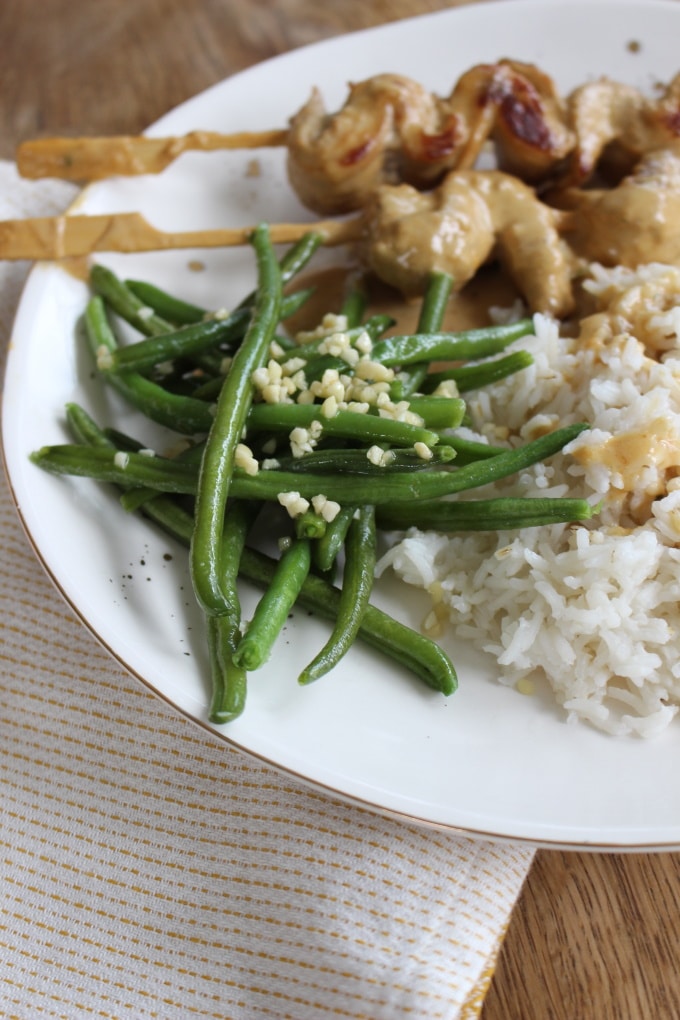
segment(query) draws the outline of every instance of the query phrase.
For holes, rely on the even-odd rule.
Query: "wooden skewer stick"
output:
[[[53,177],[79,182],[99,180],[116,175],[126,176],[159,173],[185,151],[194,150],[209,151],[229,149],[248,149],[283,146],[287,143],[288,131],[276,129],[267,131],[224,134],[206,131],[194,131],[182,136],[159,138],[136,136],[77,138],[53,138],[30,140],[22,143],[17,149],[16,160],[19,172],[22,176],[33,179]]]
[[[90,255],[95,252],[122,252],[129,253],[172,249],[230,247],[246,244],[254,228],[247,227],[171,232],[163,231],[153,226],[139,213],[68,215],[0,221],[0,260],[53,260]],[[274,224],[269,227],[273,243],[293,243],[309,232],[321,233],[326,245],[338,245],[357,240],[361,237],[363,229],[360,216],[344,220],[329,220],[306,224],[292,223]]]

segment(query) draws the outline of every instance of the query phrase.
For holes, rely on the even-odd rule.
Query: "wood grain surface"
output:
[[[49,135],[136,133],[171,108],[210,85],[254,63],[319,39],[458,4],[439,0],[2,0],[0,7],[0,157],[12,158],[20,140]],[[680,854],[595,855],[540,850],[513,917],[483,1013],[483,1020],[667,1020],[680,1016],[680,975],[676,963],[680,907]]]

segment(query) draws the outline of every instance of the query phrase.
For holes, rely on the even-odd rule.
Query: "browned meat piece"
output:
[[[338,214],[362,207],[367,197],[381,184],[407,180],[419,187],[426,187],[437,181],[449,166],[453,155],[465,139],[465,123],[452,113],[445,100],[438,99],[411,79],[385,73],[351,86],[348,100],[338,114],[328,115],[320,94],[315,88],[309,101],[291,121],[288,142],[288,174],[292,185],[305,206],[323,214]]]
[[[566,109],[552,79],[533,65],[504,59],[495,66],[488,87],[488,101],[494,109],[493,125],[489,133],[495,146],[499,168],[531,183],[537,183],[555,175],[575,145],[575,136],[567,125]]]
[[[551,198],[561,209],[570,211],[570,215],[563,221],[563,235],[577,255],[586,260],[609,266],[621,265],[631,267],[650,262],[680,265],[680,141],[671,146],[649,152],[640,160],[632,174],[624,178],[618,186],[608,190],[569,188]]]
[[[484,263],[497,256],[505,266],[531,309],[562,316],[572,308],[571,276],[569,254],[556,229],[559,215],[539,201],[531,188],[511,176],[498,171],[456,171],[450,173],[436,190],[423,194],[408,185],[380,187],[365,209],[366,229],[361,251],[366,265],[382,279],[408,295],[422,293],[430,271],[443,271],[453,276],[457,290],[469,281]]]
[[[569,162],[568,183],[582,184],[588,181],[599,166],[608,177],[618,179],[629,171],[645,152],[667,146],[680,138],[680,74],[674,78],[660,98],[651,100],[633,87],[606,79],[590,82],[576,89],[568,98],[568,116],[578,142]]]
[[[502,166],[530,181],[540,180],[560,165],[575,143],[552,81],[535,67],[507,60],[495,64],[477,65],[461,76],[448,99],[437,97],[409,78],[385,73],[351,86],[346,104],[335,114],[328,113],[317,89],[308,102],[291,120],[288,141],[288,175],[294,189],[306,207],[326,216],[361,209],[372,192],[382,184],[408,183],[422,190],[435,185],[448,170],[472,168],[488,138],[496,143]]]

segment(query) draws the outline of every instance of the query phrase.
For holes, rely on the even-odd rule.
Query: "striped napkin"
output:
[[[5,482],[0,491],[0,652],[2,709],[0,716],[1,821],[3,908],[0,918],[0,1000],[3,1016],[31,1020],[45,1018],[138,1020],[359,1018],[363,1020],[456,1019],[478,1017],[507,922],[532,859],[531,849],[478,841],[385,818],[316,793],[217,740],[172,709],[123,671],[86,631],[46,577],[23,534]],[[60,182],[20,181],[12,164],[0,162],[0,219],[60,212],[74,195],[71,187]],[[0,334],[3,355],[27,265],[0,263]]]

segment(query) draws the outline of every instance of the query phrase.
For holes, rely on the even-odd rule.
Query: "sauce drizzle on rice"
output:
[[[490,487],[488,494],[511,495],[516,487],[536,496],[577,495],[603,507],[597,521],[501,533],[454,536],[408,532],[380,561],[379,572],[391,567],[407,582],[436,593],[437,618],[445,605],[453,632],[495,656],[502,682],[523,692],[546,683],[569,721],[583,720],[610,734],[652,736],[665,729],[680,708],[680,663],[676,652],[680,627],[680,269],[654,264],[633,270],[592,265],[583,286],[590,307],[574,336],[548,316],[535,315],[535,337],[521,340],[536,362],[521,374],[482,391],[469,400],[475,438],[515,445],[542,431],[583,419],[592,425],[567,448],[568,457],[559,457]],[[501,422],[500,432],[484,431],[483,421]]]

